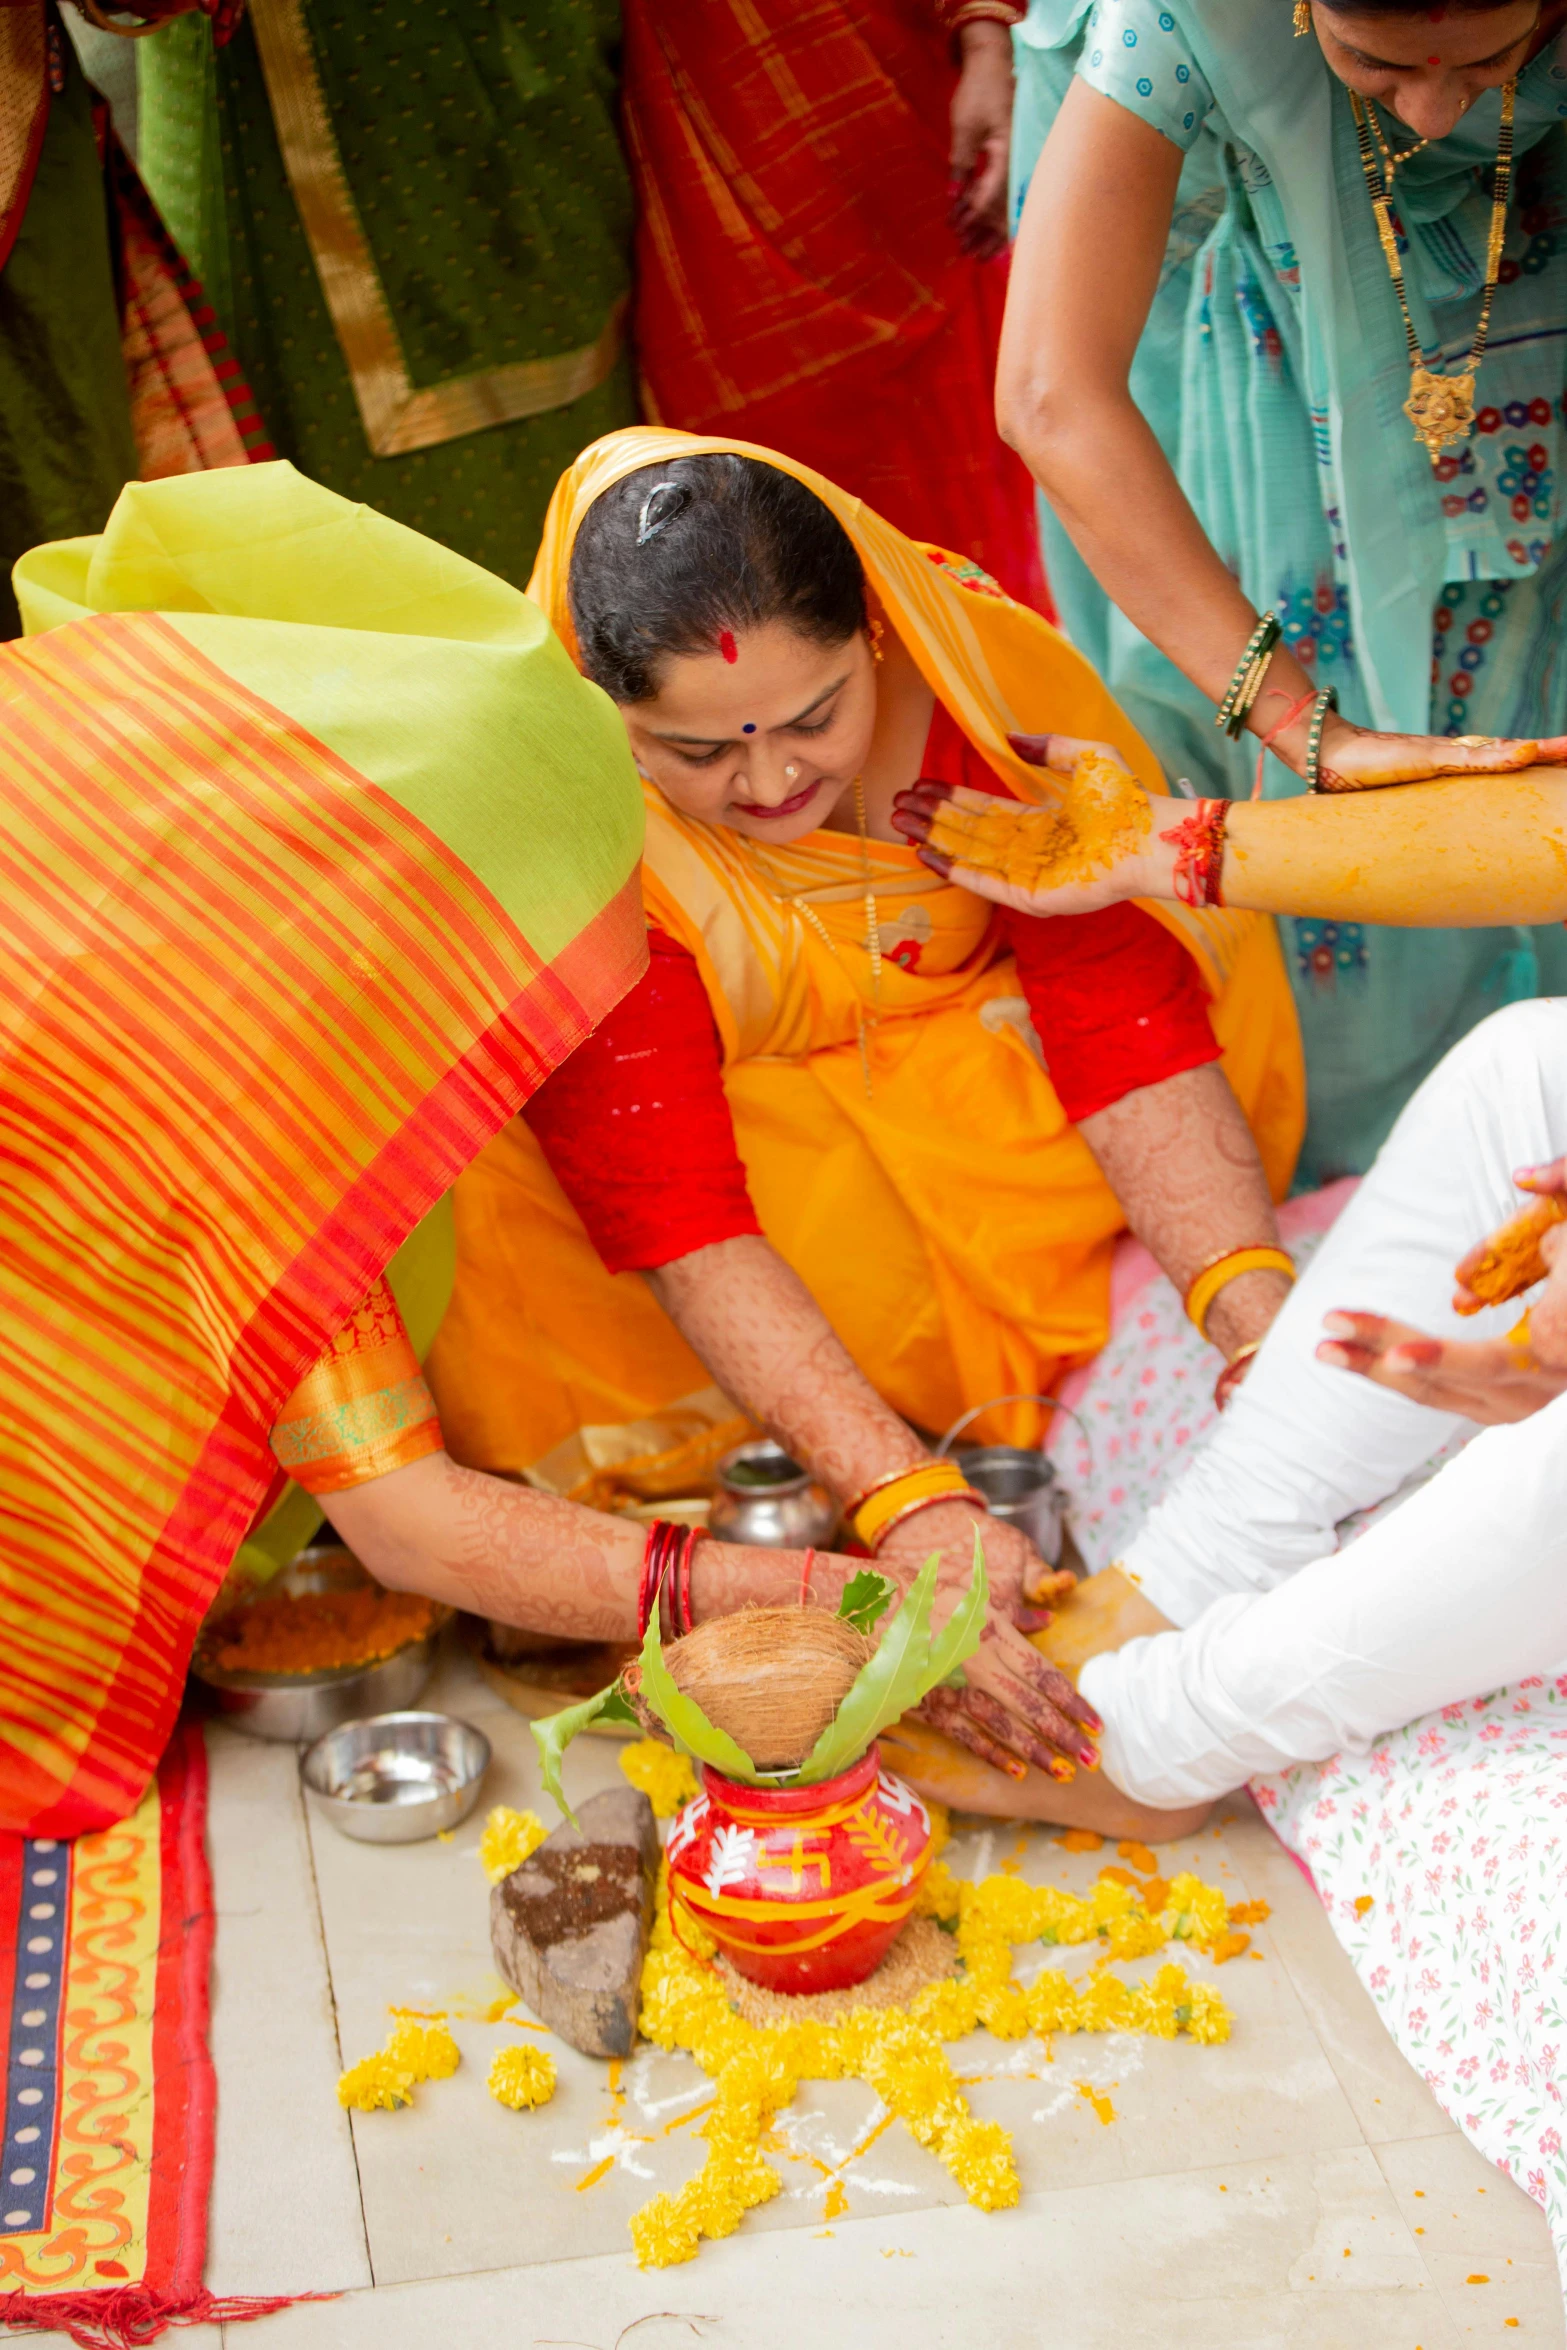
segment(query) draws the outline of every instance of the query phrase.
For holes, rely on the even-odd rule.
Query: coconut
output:
[[[706,1622],[664,1651],[670,1675],[681,1692],[695,1701],[713,1724],[734,1738],[760,1769],[782,1769],[803,1763],[873,1652],[875,1643],[842,1619],[819,1610],[785,1607],[747,1609]]]

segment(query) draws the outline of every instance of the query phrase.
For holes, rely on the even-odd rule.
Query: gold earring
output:
[[[1293,11],[1293,30],[1295,38],[1305,37],[1310,31],[1312,27],[1310,0],[1295,0]]]
[[[868,623],[868,632],[873,660],[878,666],[884,659],[883,639],[885,632],[884,624],[880,618],[872,617]]]

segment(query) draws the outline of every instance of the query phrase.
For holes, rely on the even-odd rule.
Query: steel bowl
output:
[[[493,1750],[484,1734],[464,1721],[434,1712],[393,1711],[339,1724],[317,1740],[300,1756],[300,1780],[314,1806],[345,1835],[368,1843],[391,1844],[423,1840],[456,1826],[475,1806]]]
[[[717,1489],[707,1518],[714,1538],[745,1544],[785,1548],[825,1547],[836,1531],[840,1513],[830,1493],[771,1439],[761,1438],[742,1444],[724,1456],[717,1466]]]
[[[445,1609],[428,1632],[375,1662],[297,1674],[227,1672],[194,1657],[190,1671],[212,1706],[236,1728],[263,1739],[298,1744],[314,1741],[341,1723],[413,1706],[430,1679],[440,1632],[451,1611]],[[307,1551],[259,1590],[256,1597],[278,1592],[300,1594],[355,1587],[370,1580],[361,1564],[344,1548],[320,1546]]]

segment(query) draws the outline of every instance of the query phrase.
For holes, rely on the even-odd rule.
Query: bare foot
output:
[[[925,1724],[905,1716],[881,1741],[887,1761],[922,1794],[956,1808],[1001,1817],[1090,1829],[1110,1838],[1135,1837],[1154,1844],[1196,1834],[1212,1809],[1206,1804],[1169,1811],[1151,1808],[1126,1795],[1100,1772],[1081,1769],[1064,1785],[1033,1767],[1018,1781],[986,1765]],[[1052,1624],[1029,1637],[1031,1644],[1073,1680],[1091,1657],[1145,1635],[1174,1629],[1170,1623],[1117,1566],[1081,1581],[1060,1603]]]
[[[1100,1772],[1079,1771],[1065,1785],[1033,1767],[1018,1781],[985,1764],[924,1723],[906,1716],[880,1737],[883,1760],[922,1795],[952,1808],[1003,1818],[1090,1829],[1109,1839],[1133,1838],[1156,1844],[1196,1834],[1212,1809],[1207,1803],[1172,1811],[1154,1809],[1129,1798]]]

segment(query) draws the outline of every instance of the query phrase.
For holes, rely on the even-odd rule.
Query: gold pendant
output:
[[[1474,370],[1456,375],[1438,374],[1420,365],[1412,368],[1410,394],[1403,410],[1414,425],[1416,439],[1425,445],[1434,464],[1448,443],[1469,438],[1474,427]]]

